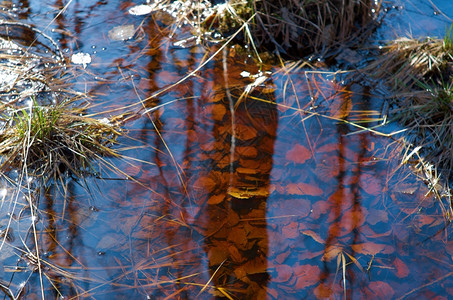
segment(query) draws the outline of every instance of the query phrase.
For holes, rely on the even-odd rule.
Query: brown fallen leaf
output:
[[[298,144],[296,144],[292,149],[287,152],[285,157],[286,159],[295,163],[299,163],[301,164],[305,162],[306,160],[310,159],[312,155],[311,154],[310,150],[303,146]]]
[[[313,285],[319,282],[321,274],[321,270],[318,266],[312,265],[306,264],[308,265],[304,265],[296,266],[294,269],[294,274],[297,279],[295,286],[296,288],[300,290]]]
[[[224,194],[220,194],[218,195],[214,195],[209,198],[207,202],[207,203],[211,205],[215,205],[221,203],[225,200],[225,196]]]
[[[332,117],[341,119],[346,118],[349,114],[351,110],[352,106],[351,98],[350,97],[350,93],[341,93],[341,94],[334,98],[333,102],[331,102],[329,106],[330,112]]]
[[[282,228],[282,235],[287,238],[289,239],[293,239],[298,237],[300,235],[298,231],[298,226],[299,226],[298,222],[292,222]]]
[[[330,156],[328,157],[324,156],[322,160],[316,165],[315,173],[317,174],[317,178],[322,181],[327,182],[334,178],[338,176],[340,172],[339,163],[339,157],[335,156]]]
[[[278,265],[275,267],[277,275],[274,279],[273,277],[273,281],[281,283],[286,282],[293,276],[293,268],[285,264],[280,264],[282,265]]]
[[[337,143],[328,143],[330,144],[326,144],[322,146],[321,146],[314,151],[317,153],[328,153],[333,154],[329,152],[339,151],[339,144]]]
[[[374,176],[370,174],[365,173],[361,175],[360,179],[359,184],[363,189],[367,193],[371,195],[377,196],[381,194],[383,190],[383,186],[381,184],[378,177]]]
[[[235,137],[239,139],[240,140],[249,140],[255,138],[257,135],[257,130],[253,127],[241,124],[235,124]]]
[[[388,213],[384,210],[382,209],[378,210],[374,209],[370,209],[368,215],[366,219],[367,222],[372,225],[376,225],[379,222],[387,223],[389,219],[388,217]]]
[[[310,237],[316,241],[317,242],[321,244],[325,244],[325,242],[320,236],[320,235],[315,232],[311,230],[302,230],[301,233]]]
[[[290,195],[305,195],[316,196],[320,196],[323,194],[323,190],[316,186],[312,184],[300,183],[296,183],[298,184],[288,184],[285,189],[287,194]]]
[[[313,290],[314,294],[317,299],[330,299],[332,295],[333,291],[330,283],[321,283]]]
[[[242,147],[238,146],[237,148],[236,146],[236,151],[238,154],[239,155],[246,158],[254,158],[258,155],[258,151],[256,147],[246,146]]]
[[[377,244],[372,242],[368,242],[366,243],[361,243],[352,245],[352,248],[354,252],[366,255],[375,255],[383,251],[386,247],[386,245],[382,244]]]
[[[368,288],[373,292],[368,295],[371,297],[375,299],[391,299],[394,294],[394,290],[392,288],[388,283],[381,281],[377,281],[373,282],[373,281],[368,283]]]
[[[336,245],[330,245],[326,247],[325,252],[321,260],[324,261],[330,261],[338,256],[343,250],[344,249],[340,246]]]
[[[401,259],[397,258],[394,259],[393,264],[397,270],[396,275],[399,278],[403,278],[408,276],[410,272],[408,267],[407,266]]]
[[[216,121],[222,121],[226,113],[226,109],[224,105],[222,104],[215,104],[213,105],[212,106],[212,118]]]
[[[320,201],[316,201],[312,206],[312,211],[310,215],[311,218],[316,219],[320,217],[321,215],[326,213],[330,211],[331,207],[331,205],[328,201],[324,200],[318,200]]]
[[[212,178],[208,176],[203,176],[199,178],[194,182],[193,187],[197,189],[204,189],[207,193],[211,193],[215,188],[217,184],[216,183],[213,178]]]

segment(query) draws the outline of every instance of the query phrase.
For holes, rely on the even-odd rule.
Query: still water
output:
[[[266,63],[259,67],[247,49],[190,43],[184,30],[166,26],[168,15],[132,15],[127,11],[141,1],[6,1],[1,5],[19,20],[36,26],[57,40],[68,62],[75,56],[83,59],[68,66],[66,78],[73,89],[87,94],[91,103],[90,113],[103,113],[108,117],[129,111],[140,112],[123,126],[126,132],[115,147],[125,156],[121,159],[108,159],[109,165],[99,163],[98,178],[69,178],[64,189],[58,183],[40,190],[34,200],[38,209],[36,244],[31,230],[33,222],[24,199],[9,199],[9,189],[2,190],[1,224],[3,230],[11,222],[0,253],[0,283],[6,299],[18,296],[25,299],[52,298],[133,299],[229,299],[422,298],[447,299],[453,292],[453,246],[450,226],[444,222],[441,204],[421,174],[412,172],[411,164],[400,165],[403,134],[388,135],[402,129],[397,123],[365,131],[360,128],[380,125],[387,111],[385,87],[368,79],[353,80],[341,68],[352,59],[346,55],[335,70],[319,64],[314,70],[300,63]],[[395,1],[389,8],[381,27],[373,37],[377,43],[405,34],[441,36],[453,15],[449,1],[423,1]],[[37,243],[42,270],[33,256]],[[365,61],[367,52],[352,52]],[[184,77],[182,84],[171,86]]]

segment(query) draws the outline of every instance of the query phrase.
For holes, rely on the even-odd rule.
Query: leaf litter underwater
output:
[[[26,199],[30,194],[25,190],[15,194],[13,185],[2,176],[0,285],[6,297],[39,298],[119,298],[132,297],[198,299],[221,297],[229,299],[371,298],[385,299],[410,297],[429,298],[453,294],[453,246],[444,216],[447,209],[439,199],[444,191],[434,182],[426,182],[424,175],[416,172],[416,152],[408,163],[401,165],[401,153],[404,149],[398,124],[378,126],[384,122],[381,106],[385,97],[378,85],[345,81],[346,74],[321,68],[314,70],[297,63],[257,66],[247,51],[228,47],[179,85],[171,86],[194,70],[220,47],[208,49],[200,45],[185,48],[172,46],[176,33],[164,28],[149,15],[140,16],[127,14],[131,6],[106,0],[102,5],[69,7],[64,16],[57,19],[52,35],[62,47],[84,58],[81,64],[69,66],[67,78],[74,90],[81,90],[90,96],[91,105],[87,109],[91,114],[127,112],[131,107],[143,110],[123,125],[125,133],[112,147],[124,157],[106,157],[107,167],[95,159],[93,165],[100,166],[97,176],[69,177],[63,182],[52,182],[33,194],[33,202]],[[46,14],[34,14],[22,6],[32,24],[49,24]],[[132,26],[137,30],[124,41],[108,35]],[[30,203],[36,206],[37,215],[30,214]],[[52,6],[39,2],[45,10],[53,11]],[[30,9],[39,3],[31,0]],[[108,165],[121,170],[119,174]]]

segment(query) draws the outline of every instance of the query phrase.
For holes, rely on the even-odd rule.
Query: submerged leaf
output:
[[[305,162],[306,160],[310,159],[312,155],[310,151],[310,150],[303,146],[298,144],[296,144],[292,149],[287,152],[285,157],[286,159],[295,163],[299,163],[301,164]]]
[[[323,190],[316,186],[311,184],[302,183],[298,183],[296,184],[288,184],[286,188],[285,187],[286,190],[288,195],[302,195],[319,196],[323,194]]]
[[[408,276],[410,272],[408,267],[407,266],[401,259],[397,258],[394,259],[393,263],[396,269],[397,270],[396,275],[398,278],[403,278]]]
[[[386,245],[382,244],[378,244],[371,242],[367,242],[369,243],[361,243],[352,245],[352,248],[354,252],[360,253],[366,255],[375,255],[383,251],[386,247]]]

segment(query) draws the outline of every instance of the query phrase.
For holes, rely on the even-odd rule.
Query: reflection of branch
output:
[[[225,89],[228,100],[231,117],[231,130],[232,132],[231,137],[230,154],[230,158],[229,162],[230,166],[229,170],[230,172],[229,187],[232,188],[234,170],[233,167],[235,148],[236,144],[236,140],[235,133],[236,135],[235,118],[235,106],[229,89],[228,80],[228,73],[227,54],[225,49],[223,52],[223,60],[222,58],[224,74]]]
[[[347,124],[360,129],[364,131],[370,132],[380,136],[389,137],[393,136],[407,130],[408,129],[403,129],[399,131],[393,132],[388,134],[377,131],[371,128],[368,128],[353,122],[343,119],[326,115],[316,112],[299,108],[295,108],[291,106],[264,99],[258,98],[250,98],[253,99],[263,102],[268,103],[290,110],[292,110],[313,116],[317,116],[343,123]]]
[[[42,31],[33,27],[33,26],[29,25],[25,23],[17,22],[0,22],[0,26],[14,26],[23,27],[28,29],[36,33],[37,33],[45,38],[55,47],[56,51],[59,56],[61,61],[64,62],[64,56],[59,46],[51,37],[47,35]],[[33,45],[37,40],[37,38],[35,38],[29,46],[25,52],[29,52],[28,51]]]
[[[444,17],[450,22],[453,22],[453,19],[449,17],[443,12],[430,0],[428,0],[433,7],[435,10],[436,8],[436,11]]]
[[[434,284],[440,281],[441,281],[446,278],[453,275],[453,272],[450,272],[435,280],[423,285],[413,289],[402,296],[396,299],[398,300],[403,299],[417,291],[418,291],[424,288]]]

